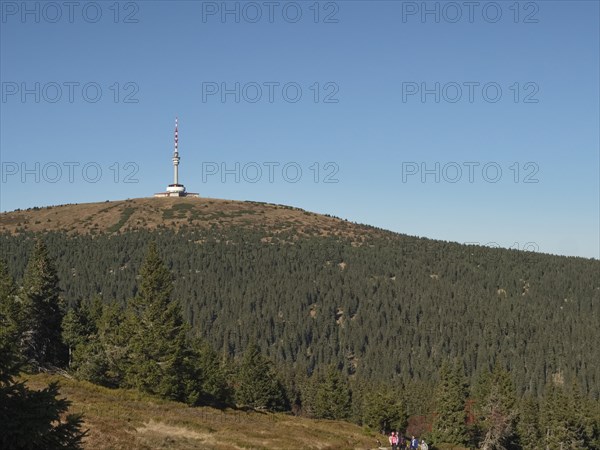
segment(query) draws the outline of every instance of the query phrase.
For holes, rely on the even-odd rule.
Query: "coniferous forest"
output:
[[[362,230],[360,242],[341,234],[323,236],[282,231],[265,240],[265,227],[158,227],[152,230],[141,229],[108,233],[73,234],[59,231],[6,233],[0,235],[2,350],[1,396],[16,386],[13,377],[20,370],[64,370],[78,378],[111,387],[127,387],[194,405],[238,405],[315,417],[349,420],[379,431],[399,430],[424,436],[435,445],[446,443],[486,449],[600,449],[600,353],[596,345],[600,340],[600,265],[599,261],[433,241],[376,230]],[[81,418],[73,417],[62,423],[76,448]]]

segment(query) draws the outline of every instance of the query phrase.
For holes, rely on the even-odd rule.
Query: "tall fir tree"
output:
[[[515,389],[509,372],[497,364],[492,372],[482,374],[476,387],[476,410],[478,414],[478,426],[480,431],[479,444],[481,450],[507,450],[514,445],[516,417],[517,418]]]
[[[235,400],[237,404],[276,411],[288,409],[288,403],[283,386],[278,378],[272,362],[260,352],[259,347],[252,343],[247,348],[237,371],[236,377]]]
[[[317,385],[315,393],[314,406],[314,413],[316,418],[335,419],[347,419],[351,413],[352,398],[347,379],[335,365],[329,365],[324,376],[316,378]]]
[[[83,422],[82,416],[78,414],[66,414],[71,402],[63,398],[58,398],[59,388],[57,383],[51,383],[48,387],[38,391],[29,389],[24,382],[16,382],[13,377],[19,369],[15,366],[6,366],[0,358],[0,448],[7,449],[13,449],[78,450],[83,448],[83,439],[87,432],[81,430]]]
[[[3,260],[0,260],[0,357],[7,361],[14,361],[18,358],[20,349],[19,342],[21,338],[22,332],[23,317],[22,304],[17,296],[17,290],[13,280],[9,273],[6,265]]]
[[[0,260],[0,449],[35,449],[42,448],[50,450],[58,449],[77,450],[82,448],[82,442],[85,432],[81,431],[82,419],[80,415],[66,414],[70,403],[65,399],[58,399],[58,385],[54,383],[39,391],[30,390],[23,381],[15,381],[15,376],[19,373],[23,360],[19,343],[22,335],[22,306],[16,294],[17,290],[4,262]]]
[[[377,385],[365,392],[362,401],[362,423],[372,429],[383,433],[387,433],[391,431],[397,431],[404,430],[407,424],[407,417],[405,407],[400,399],[401,395],[397,390],[385,385]]]
[[[66,365],[67,359],[67,347],[62,343],[61,328],[63,313],[60,297],[59,281],[55,267],[48,254],[47,247],[42,239],[38,238],[36,242],[25,272],[21,294],[24,310],[24,332],[22,340],[24,347],[23,351],[28,365],[33,369],[62,367]]]
[[[62,325],[63,333],[63,339],[69,350],[69,369],[77,378],[87,380],[99,384],[106,384],[106,373],[108,369],[108,363],[98,329],[105,308],[100,297],[96,297],[89,302],[79,302],[67,312],[63,319]]]
[[[187,370],[190,375],[186,380],[186,402],[193,405],[204,404],[214,404],[219,405],[231,403],[233,400],[233,394],[227,380],[227,368],[220,356],[218,352],[211,348],[209,344],[199,339],[194,339],[189,344],[189,355],[185,362],[189,367]]]
[[[435,415],[432,426],[431,437],[433,443],[437,444],[442,443],[460,445],[465,444],[468,439],[466,421],[467,420],[465,407],[468,393],[467,389],[467,385],[462,367],[457,361],[453,364],[445,360],[440,370],[440,379],[435,392]]]
[[[543,446],[541,440],[539,418],[539,405],[537,399],[529,395],[521,399],[519,407],[519,414],[517,426],[517,431],[519,442],[519,446],[524,450],[542,450]]]
[[[564,386],[562,381],[557,383],[553,381],[547,386],[541,410],[541,426],[542,440],[544,444],[544,448],[563,448],[566,450],[582,450],[591,448],[586,443],[585,427],[581,413],[583,405],[579,395],[575,386],[570,389]]]
[[[159,256],[156,243],[151,241],[140,271],[140,282],[138,295],[129,304],[123,332],[129,339],[125,380],[126,385],[173,400],[184,400],[186,389],[186,328],[183,321],[180,304],[171,298],[173,283],[171,274]]]

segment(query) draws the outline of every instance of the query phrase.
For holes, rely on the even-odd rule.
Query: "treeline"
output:
[[[558,374],[577,381],[585,395],[600,397],[600,356],[595,343],[599,341],[600,265],[598,261],[439,242],[390,234],[388,238],[362,236],[362,245],[337,237],[301,237],[292,233],[268,234],[268,229],[236,228],[208,230],[184,229],[177,233],[164,228],[154,231],[127,232],[114,235],[85,236],[50,233],[44,235],[50,254],[55,258],[60,287],[67,305],[71,307],[97,297],[105,304],[125,308],[128,299],[138,296],[138,276],[147,242],[155,239],[159,253],[174,276],[173,297],[181,301],[182,315],[194,336],[204,339],[222,357],[239,358],[252,342],[277,365],[291,365],[296,371],[310,374],[328,365],[340,365],[345,374],[370,383],[389,382],[399,385],[436,380],[438,367],[448,358],[459,358],[471,385],[481,373],[500,366],[510,369],[518,394],[542,395],[546,385]],[[0,255],[7,260],[12,277],[21,280],[36,236],[27,233],[14,236],[0,234]]]
[[[439,380],[434,391],[430,416],[432,424],[430,431],[424,434],[436,445],[447,444],[475,447],[485,450],[503,449],[510,450],[514,449],[535,450],[562,449],[592,450],[600,448],[600,403],[584,396],[576,382],[569,382],[558,376],[548,384],[542,397],[536,398],[530,395],[518,396],[510,372],[499,366],[490,371],[483,372],[472,386],[467,383],[461,363],[448,361],[439,370]]]
[[[425,425],[418,434],[436,445],[445,444],[475,446],[485,449],[600,449],[600,407],[597,401],[584,394],[576,381],[565,379],[562,373],[555,373],[540,396],[518,394],[511,371],[498,362],[493,368],[480,371],[472,384],[466,378],[464,364],[459,358],[445,358],[441,366],[430,369],[436,375],[428,380],[369,382],[349,373],[341,360],[308,372],[291,364],[278,363],[266,356],[253,341],[238,355],[213,349],[184,319],[181,305],[174,293],[174,277],[160,257],[154,241],[148,245],[136,281],[135,295],[122,304],[104,302],[98,297],[78,302],[69,309],[61,297],[57,272],[43,241],[38,239],[25,271],[22,287],[16,288],[4,264],[0,265],[0,342],[2,374],[0,388],[3,448],[28,448],[13,444],[34,437],[46,448],[81,448],[81,417],[71,416],[61,421],[60,416],[68,406],[68,402],[56,400],[57,387],[53,386],[37,397],[25,392],[23,384],[15,383],[12,377],[17,367],[27,370],[66,370],[78,378],[106,386],[134,388],[154,395],[195,405],[233,406],[290,412],[316,418],[351,420],[377,431],[407,430],[409,411],[418,411],[425,419]],[[38,420],[54,423],[41,438],[29,430],[43,398],[46,415]],[[17,407],[30,412],[29,416],[15,414]]]
[[[21,371],[59,370],[64,366],[66,354],[61,335],[63,313],[56,271],[41,240],[30,258],[21,287],[16,286],[4,262],[0,260],[0,449],[67,449],[78,450],[82,448],[82,441],[86,434],[82,429],[82,419],[81,415],[67,414],[70,403],[67,399],[59,399],[58,385],[54,383],[39,391],[29,389],[24,382],[15,379]]]

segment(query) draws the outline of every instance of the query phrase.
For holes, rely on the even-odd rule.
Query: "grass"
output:
[[[312,449],[331,450],[376,448],[376,438],[385,443],[383,436],[370,433],[358,426],[346,422],[323,420],[313,420],[289,415],[228,409],[223,410],[207,407],[189,407],[183,404],[159,399],[130,390],[104,388],[90,383],[43,374],[23,376],[30,388],[41,389],[52,381],[59,381],[61,394],[73,402],[69,412],[80,412],[84,414],[85,427],[90,430],[85,442],[85,449],[113,449],[117,450],[156,449],[213,449],[218,450],[241,449],[278,449],[283,450]]]
[[[129,207],[127,207],[122,211],[121,216],[118,222],[111,226],[107,228],[107,232],[111,233],[119,231],[121,228],[128,220],[135,210],[135,208]]]
[[[343,236],[360,242],[365,236],[375,236],[378,232],[366,226],[351,224],[329,216],[310,213],[297,208],[267,203],[234,201],[204,198],[141,198],[122,201],[63,205],[51,207],[0,213],[0,233],[21,233],[27,231],[44,233],[52,231],[74,234],[96,234],[121,232],[127,229],[145,229],[150,230],[169,228],[178,231],[185,224],[196,229],[208,229],[238,227],[259,229],[269,235],[285,230],[294,231],[299,235]],[[380,235],[387,235],[385,231]]]
[[[170,209],[163,210],[163,219],[181,218],[185,218],[187,214],[187,211],[193,211],[193,205],[189,203],[177,203],[172,205]]]

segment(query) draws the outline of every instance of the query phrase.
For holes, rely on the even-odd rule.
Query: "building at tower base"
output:
[[[179,184],[175,185],[176,184],[172,184],[167,187],[166,192],[155,193],[153,197],[200,197],[199,193],[186,192],[184,185]]]

